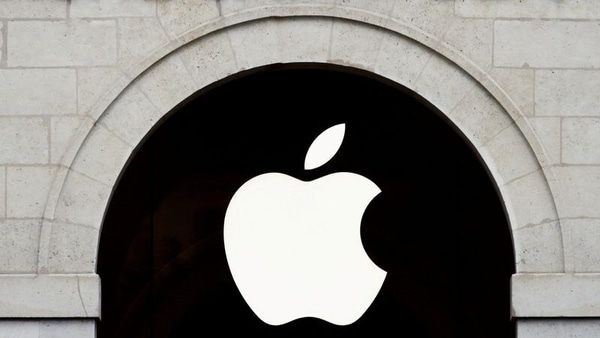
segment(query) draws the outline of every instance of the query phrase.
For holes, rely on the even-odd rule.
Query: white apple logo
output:
[[[234,280],[241,294],[252,310],[261,320],[270,325],[280,325],[302,317],[315,317],[337,325],[348,325],[360,318],[371,304],[382,286],[386,273],[372,262],[363,248],[360,233],[361,220],[367,206],[380,190],[373,182],[358,174],[338,172],[307,182],[279,173],[268,173],[257,176],[244,183],[233,196],[227,209],[224,224],[224,241],[226,256]],[[328,129],[315,139],[306,156],[305,169],[313,169],[328,161],[337,151],[344,137],[345,125],[340,124]]]

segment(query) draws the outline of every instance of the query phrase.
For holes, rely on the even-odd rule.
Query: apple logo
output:
[[[259,175],[247,181],[235,193],[229,202],[224,221],[224,242],[226,257],[234,280],[241,294],[253,312],[264,322],[271,325],[280,325],[304,317],[318,318],[337,325],[348,325],[359,319],[369,307],[381,289],[386,273],[371,261],[363,247],[360,234],[361,221],[365,210],[374,197],[380,193],[378,186],[368,179],[355,173],[341,172],[330,174],[308,182],[280,173],[271,172]],[[317,168],[330,160],[341,146],[345,131],[345,124],[338,124],[321,133],[313,142],[306,155],[304,170]]]

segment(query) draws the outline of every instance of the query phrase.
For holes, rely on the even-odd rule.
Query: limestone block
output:
[[[600,116],[600,91],[596,90],[600,87],[600,71],[596,70],[536,70],[535,93],[536,116]]]
[[[417,78],[427,63],[431,55],[431,51],[422,45],[400,35],[391,33],[384,33],[385,35],[383,39],[374,69],[378,74],[384,74],[394,81],[410,89],[412,89]]]
[[[39,321],[29,320],[25,321],[21,320],[11,320],[5,319],[0,321],[0,338],[39,338],[40,334]]]
[[[557,164],[561,162],[561,118],[555,117],[529,117],[527,121],[531,127],[542,146],[544,150],[544,153],[548,158],[552,164]]]
[[[333,6],[336,0],[247,0],[243,1],[235,0],[221,0],[217,1],[220,10],[223,16],[228,15],[246,10],[264,7],[274,7],[294,5],[326,5]]]
[[[381,15],[390,15],[393,11],[395,5],[399,1],[391,0],[380,0],[376,1],[366,0],[336,0],[336,6],[341,7],[346,7],[355,8],[371,12],[377,13]]]
[[[493,20],[484,20],[470,19],[457,21],[454,25],[450,26],[444,36],[444,40],[459,52],[465,56],[483,70],[489,70],[492,64],[493,44]]]
[[[96,274],[63,274],[59,275],[25,274],[2,274],[0,278],[0,297],[3,301],[0,305],[0,318],[75,318],[98,317],[100,313],[100,280]],[[42,332],[50,333],[54,330],[40,327],[40,337],[44,336]],[[65,332],[71,331],[67,324]]]
[[[541,18],[550,19],[556,18],[573,19],[594,19],[600,18],[600,3],[593,1],[580,1],[575,4],[571,2],[565,1],[532,0],[515,2],[507,1],[460,0],[455,2],[455,11],[456,15],[467,17],[506,18],[530,18],[537,19]]]
[[[600,164],[600,118],[564,118],[562,125],[562,162],[569,164]]]
[[[42,118],[0,117],[0,144],[5,145],[12,145],[9,147],[4,147],[0,153],[0,164],[43,164],[48,162],[49,156],[49,146],[48,137],[49,129],[47,120]]]
[[[164,113],[159,112],[146,97],[138,90],[134,88],[125,92],[117,98],[102,117],[100,123],[115,135],[123,140],[133,147],[137,146],[150,130],[161,118]]]
[[[50,127],[50,162],[53,164],[61,164],[67,166],[71,165],[72,160],[78,150],[80,144],[91,128],[94,122],[93,120],[86,116],[70,115],[72,116],[56,116],[51,118]]]
[[[382,44],[383,38],[382,30],[378,28],[363,25],[347,21],[334,21],[331,37],[331,45],[329,55],[330,62],[357,67],[363,69],[372,69],[377,59],[377,56]]]
[[[10,43],[7,47],[7,62],[9,67],[53,67],[76,66],[99,66],[115,64],[117,55],[117,45],[116,22],[111,20],[72,20],[68,21],[12,21],[8,23],[8,37]]]
[[[45,115],[72,114],[76,112],[76,75],[75,70],[67,69],[5,69],[0,71],[0,115]]]
[[[439,38],[443,37],[447,31],[457,20],[454,14],[454,1],[422,0],[407,0],[403,1],[397,1],[395,5],[391,16],[401,20]]]
[[[6,168],[1,166],[0,167],[0,219],[6,217]]]
[[[559,273],[557,274],[514,274],[511,279],[512,303],[513,314],[517,317],[597,317],[600,313],[600,274],[595,273],[567,274]],[[552,334],[547,337],[557,337]]]
[[[40,321],[40,338],[95,338],[96,336],[95,320],[91,319],[73,319],[69,320],[44,320]]]
[[[140,0],[130,0],[126,1],[118,0],[104,0],[100,2],[92,2],[85,0],[72,0],[70,6],[70,17],[74,18],[103,17],[150,17],[155,15],[155,11],[156,1]]]
[[[95,227],[100,227],[104,213],[111,191],[111,187],[94,180],[84,175],[70,170],[64,183],[62,192],[58,200],[55,212],[55,219],[59,221],[64,221],[69,223],[87,225]]]
[[[6,220],[0,220],[0,270],[4,273],[31,273],[37,271],[38,251],[41,225],[41,221],[32,219],[24,220]]]
[[[534,69],[501,68],[492,68],[489,73],[494,80],[510,97],[517,105],[523,115],[528,116],[534,115],[534,101],[535,73]]]
[[[161,112],[166,113],[172,109],[196,91],[197,87],[183,62],[179,56],[180,52],[176,52],[163,59],[154,67],[144,73],[132,83],[144,93]]]
[[[278,22],[277,31],[279,42],[279,51],[281,62],[313,62],[326,61],[330,43],[330,37],[332,21],[327,19],[301,18],[297,18],[293,20],[285,20]]]
[[[553,319],[529,319],[517,321],[517,337],[522,338],[594,338],[598,337],[598,332],[600,332],[600,320],[592,318],[582,319],[573,319],[555,318]]]
[[[560,272],[564,271],[563,251],[559,223],[556,221],[549,221],[549,222],[527,226],[517,229],[513,229],[513,241],[515,253],[516,269],[517,273],[548,272]]]
[[[494,44],[494,65],[502,67],[566,68],[600,67],[600,58],[597,57],[600,52],[600,45],[596,42],[600,40],[600,30],[597,22],[574,21],[506,21],[499,20],[495,22]]]
[[[38,0],[34,1],[12,0],[2,0],[2,4],[0,7],[0,18],[15,19],[21,18],[34,19],[48,19],[65,18],[67,15],[67,2],[52,0]]]
[[[237,71],[235,56],[226,32],[215,32],[190,43],[181,52],[181,59],[186,63],[195,82],[198,88],[202,88],[216,81],[221,80],[223,76],[230,75]]]
[[[479,86],[476,86],[470,93],[469,92],[448,115],[451,121],[456,125],[472,144],[478,146],[484,144],[505,128],[514,123],[511,118],[489,93]]]
[[[83,225],[65,223],[61,222],[54,222],[52,225],[49,247],[47,268],[49,273],[94,273],[96,266],[96,259],[99,235],[99,231],[97,228]]]
[[[6,188],[7,192],[7,217],[14,218],[42,218],[45,209],[49,191],[54,177],[55,167],[37,167],[8,167],[6,175],[7,177],[7,184]]]
[[[234,27],[228,31],[231,43],[234,50],[238,67],[242,69],[250,69],[256,67],[273,63],[277,63],[280,59],[279,37],[277,33],[277,22],[274,20],[263,20]]]
[[[595,272],[600,271],[600,250],[598,250],[598,244],[600,241],[600,218],[595,219],[591,218],[583,218],[579,219],[563,219],[561,223],[564,241],[566,272]]]
[[[549,189],[546,178],[541,170],[539,170],[514,180],[500,188],[505,200],[511,219],[515,223],[511,225],[513,229],[529,227],[548,222],[558,219],[552,195]]]
[[[173,38],[177,37],[190,30],[196,27],[206,23],[219,17],[220,13],[219,5],[220,1],[216,0],[198,1],[184,0],[186,1],[159,1],[157,4],[157,14],[166,32]]]
[[[124,18],[118,20],[119,32],[119,65],[125,69],[129,68],[140,61],[162,45],[168,42],[168,37],[160,25],[160,21],[156,18]]]
[[[479,149],[480,152],[488,164],[490,170],[498,185],[502,186],[514,180],[539,170],[539,166],[534,154],[528,143],[517,126],[513,124],[494,136],[494,137]]]
[[[600,201],[600,167],[596,166],[561,166],[553,168],[559,181],[560,189],[560,195],[557,201],[560,201],[559,210],[562,218],[579,218],[583,217],[600,218],[600,209],[597,202]]]
[[[4,30],[5,26],[3,22],[0,21],[0,65],[4,64],[5,58],[3,51],[5,50],[5,41],[4,35],[5,37]]]
[[[121,170],[124,166],[132,151],[133,147],[103,127],[97,126],[92,130],[84,143],[81,147],[79,154],[84,154],[84,156],[77,156],[73,162],[72,169],[104,184],[111,185],[116,181]]]
[[[464,97],[468,95],[476,83],[468,74],[453,65],[449,60],[437,55],[433,55],[416,81],[414,88],[416,92],[443,112],[450,112]]]
[[[94,118],[97,118],[93,109],[102,97],[114,87],[116,87],[124,78],[124,74],[117,67],[93,67],[89,68],[77,68],[77,79],[78,113],[81,114],[89,115]]]

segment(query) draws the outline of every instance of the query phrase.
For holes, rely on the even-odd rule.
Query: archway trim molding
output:
[[[230,76],[246,70],[277,63],[312,63],[341,65],[364,70],[393,81],[415,92],[440,110],[472,144],[487,166],[505,204],[513,236],[517,272],[529,276],[552,272],[555,279],[564,280],[565,262],[560,225],[560,190],[542,146],[519,108],[491,76],[447,43],[405,22],[370,12],[341,7],[281,5],[244,11],[206,22],[172,40],[126,71],[102,97],[88,114],[89,120],[74,137],[55,179],[47,201],[40,240],[38,270],[40,275],[68,275],[76,278],[94,276],[98,242],[104,213],[119,176],[136,147],[163,117],[196,92]],[[91,304],[99,303],[99,284],[88,283],[82,292],[82,283],[74,283],[67,292],[89,295]],[[77,309],[64,313],[64,317],[94,317],[96,312]],[[513,282],[514,294],[524,294],[533,289],[519,286],[528,284],[517,278]],[[515,308],[514,313],[526,316],[543,313],[537,310]],[[557,284],[555,295],[569,295],[561,291],[577,282]],[[579,299],[579,303],[600,304],[600,297]],[[39,292],[46,284],[41,281],[25,293]],[[527,300],[535,302],[543,294],[534,292],[527,295]],[[556,308],[555,312],[567,317],[570,312]]]

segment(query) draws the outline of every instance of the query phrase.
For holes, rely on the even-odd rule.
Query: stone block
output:
[[[51,118],[50,126],[50,162],[53,164],[62,164],[66,166],[70,166],[74,156],[87,133],[91,128],[94,122],[90,117],[72,115],[70,116],[56,116]]]
[[[133,65],[139,62],[161,46],[168,42],[168,38],[160,25],[160,21],[156,18],[123,18],[118,20],[119,32],[119,64],[125,69],[129,68]]]
[[[6,216],[6,168],[1,166],[0,167],[0,219],[5,218]]]
[[[133,147],[137,146],[150,130],[162,117],[164,113],[159,112],[146,97],[138,90],[134,88],[125,92],[115,100],[102,117],[100,123],[108,130],[126,142]]]
[[[600,118],[564,118],[562,125],[562,162],[569,164],[600,164]]]
[[[285,20],[278,22],[277,27],[281,62],[326,62],[330,44],[330,37],[332,21],[328,19],[302,18],[296,18],[292,20]]]
[[[597,202],[600,201],[600,167],[596,166],[559,166],[554,168],[560,188],[558,192],[561,195],[556,199],[559,204],[559,211],[562,218],[580,218],[584,217],[595,218],[600,218],[600,209]]]
[[[505,68],[492,68],[489,73],[489,74],[493,79],[510,97],[517,105],[523,115],[528,116],[534,116],[534,103],[535,71],[531,69]]]
[[[600,91],[596,90],[600,87],[600,70],[536,70],[535,93],[536,116],[600,116]]]
[[[381,15],[388,15],[392,13],[394,7],[397,2],[396,0],[380,0],[376,1],[368,0],[335,0],[336,6],[339,7],[345,7],[354,8],[371,12],[379,13]]]
[[[476,83],[467,73],[458,68],[446,58],[436,55],[432,55],[430,60],[420,74],[413,89],[420,95],[440,110],[445,113],[452,111],[459,102],[472,90]]]
[[[54,67],[77,66],[103,66],[115,64],[117,59],[117,41],[116,22],[111,20],[72,20],[68,21],[13,21],[8,23],[8,38],[11,42],[7,47],[7,62],[9,67]]]
[[[4,69],[0,71],[0,115],[49,115],[72,114],[76,113],[76,104],[77,100],[76,91],[76,84],[77,80],[75,70],[67,69]]]
[[[553,272],[560,272],[564,271],[564,267],[563,250],[560,231],[560,227],[558,221],[552,221],[544,223],[524,227],[517,229],[513,229],[512,233],[515,256],[516,270],[518,273]]]
[[[92,2],[85,0],[72,0],[70,3],[70,17],[75,18],[98,18],[121,17],[150,17],[155,15],[156,0],[130,0],[126,1],[116,0],[105,0],[97,2]]]
[[[5,145],[12,145],[9,147],[5,147],[0,153],[0,164],[43,164],[48,163],[49,155],[49,144],[48,137],[49,129],[47,120],[42,118],[6,117],[0,117],[0,144]]]
[[[111,191],[111,187],[101,183],[86,176],[70,170],[64,183],[62,192],[58,200],[54,216],[56,221],[63,221],[67,223],[86,225],[99,228],[101,224]]]
[[[235,54],[238,68],[247,69],[278,62],[280,58],[280,43],[277,31],[277,22],[274,20],[263,20],[238,26],[228,30],[229,37]]]
[[[456,23],[457,19],[454,15],[454,1],[424,0],[408,0],[404,1],[396,1],[391,17],[396,18],[402,21],[418,28],[436,37],[443,37],[449,28]]]
[[[78,113],[81,114],[89,115],[94,118],[98,117],[93,110],[96,105],[108,92],[119,84],[125,76],[117,67],[94,67],[90,68],[77,68],[77,79]]]
[[[600,18],[600,3],[593,1],[586,1],[578,2],[574,5],[572,2],[562,1],[532,0],[515,2],[507,1],[460,0],[462,1],[455,1],[455,11],[456,15],[466,17],[505,18],[511,18],[554,19],[558,18],[563,19],[595,19]]]
[[[200,89],[206,86],[238,71],[235,56],[227,32],[215,32],[192,42],[185,47],[181,52],[181,59],[186,63],[195,82]]]
[[[382,42],[377,60],[373,70],[380,74],[384,74],[394,81],[410,89],[412,89],[417,78],[430,59],[431,51],[422,45],[398,34],[390,33],[384,33],[385,35]]]
[[[6,319],[2,319],[0,322],[0,338],[39,338],[40,334],[39,321],[35,320],[22,320]]]
[[[595,272],[600,271],[600,250],[598,250],[598,243],[600,243],[600,218],[595,219],[591,218],[583,218],[579,219],[564,219],[561,221],[564,243],[566,272]]]
[[[600,319],[592,318],[567,319],[563,318],[543,319],[526,319],[517,321],[517,337],[522,338],[597,338],[600,331]]]
[[[243,1],[235,0],[221,0],[217,2],[222,16],[230,15],[234,13],[265,7],[277,7],[295,5],[313,5],[320,6],[325,5],[330,6],[334,6],[336,0],[247,0]]]
[[[54,275],[30,274],[2,274],[0,278],[0,297],[3,301],[0,305],[0,318],[74,318],[100,317],[100,278],[95,274],[58,274]],[[49,332],[44,327],[39,330]],[[65,329],[69,328],[68,324]]]
[[[96,260],[98,248],[99,232],[98,228],[81,225],[58,222],[54,222],[52,226],[49,245],[48,260],[47,270],[51,273],[93,273],[96,268]]]
[[[168,112],[196,91],[197,87],[192,78],[185,65],[179,56],[180,53],[174,53],[161,60],[152,68],[148,71],[144,73],[133,82],[136,88],[140,89],[162,113]]]
[[[498,185],[502,186],[516,179],[523,177],[540,169],[538,162],[529,144],[518,127],[514,123],[500,132],[484,145],[478,149],[488,164],[490,170]]]
[[[50,19],[65,18],[67,15],[67,2],[62,1],[50,0],[22,1],[24,0],[2,0],[2,4],[0,7],[0,19],[18,19],[22,18],[27,19]]]
[[[527,121],[543,147],[544,153],[553,165],[561,162],[561,118],[555,117],[529,117]]]
[[[469,93],[468,93],[448,115],[450,119],[461,131],[473,145],[478,146],[486,143],[505,128],[514,123],[512,119],[488,92],[479,86],[477,86]]]
[[[7,179],[6,194],[7,192],[7,217],[12,218],[39,218],[43,217],[47,199],[54,176],[55,168],[45,166],[39,167],[8,167],[6,175]]]
[[[52,320],[44,320],[40,321],[40,334],[39,338],[96,338],[96,327],[94,319],[81,319],[59,320],[54,319]]]
[[[600,40],[600,30],[597,22],[577,21],[504,21],[500,20],[495,22],[494,45],[494,65],[499,67],[570,68],[585,68],[600,67],[600,58],[597,57],[600,52],[600,45],[596,42]]]
[[[600,274],[596,273],[568,274],[559,273],[555,274],[517,274],[512,276],[511,283],[513,315],[517,317],[596,317],[600,315],[600,290],[598,286],[600,282]],[[557,337],[552,334],[548,337]]]
[[[457,50],[461,54],[470,60],[483,70],[487,70],[491,68],[492,64],[493,44],[493,21],[480,19],[467,19],[458,21],[453,25],[449,27],[444,36],[444,40]]]
[[[372,69],[377,59],[378,52],[381,47],[384,35],[381,29],[356,23],[357,22],[343,21],[334,21],[331,36],[331,44],[329,54],[329,61],[338,64],[354,66],[361,69]]]
[[[41,221],[32,219],[26,220],[6,220],[0,220],[0,270],[4,273],[31,273],[37,271],[38,253],[39,242],[41,226]]]
[[[157,15],[161,22],[166,32],[173,38],[177,37],[191,30],[196,27],[216,19],[220,16],[220,1],[216,0],[204,1],[159,1],[157,4]]]
[[[96,126],[90,133],[81,148],[71,167],[72,169],[104,184],[109,185],[113,185],[117,179],[120,172],[124,166],[132,151],[133,147],[109,131],[102,127]]]

